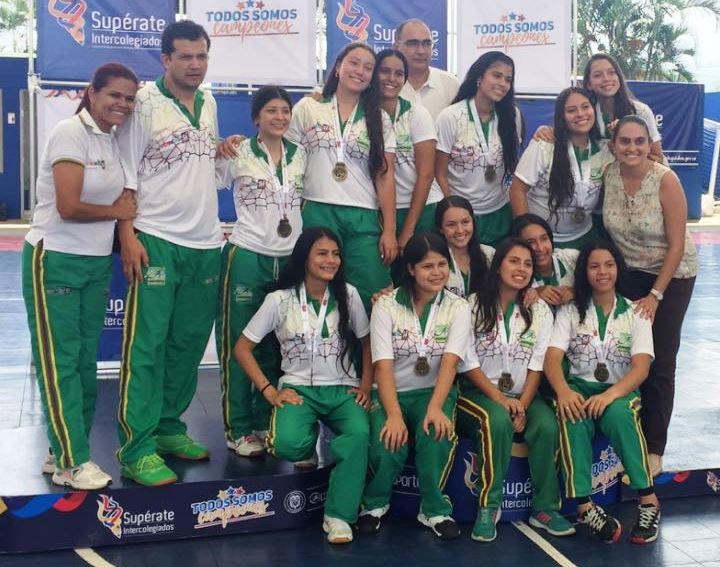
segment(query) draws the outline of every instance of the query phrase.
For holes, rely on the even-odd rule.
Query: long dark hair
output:
[[[364,110],[368,136],[370,144],[368,169],[371,179],[375,180],[376,176],[386,172],[388,167],[384,154],[384,146],[383,125],[379,99],[379,81],[376,63],[369,86],[360,94],[359,104]],[[322,93],[323,97],[328,98],[334,95],[338,86],[338,79],[337,69],[349,52],[356,48],[361,48],[372,54],[374,60],[377,61],[375,53],[371,47],[364,43],[354,42],[345,46],[338,54],[332,67],[328,69],[326,80]]]
[[[591,93],[593,105],[597,102],[598,98],[596,94],[589,87],[591,71],[591,67],[594,62],[600,60],[606,60],[611,64],[615,71],[619,82],[619,88],[617,92],[613,97],[614,111],[614,118],[622,118],[627,115],[636,113],[636,109],[633,103],[636,99],[628,87],[623,73],[617,61],[611,56],[605,53],[596,53],[588,61],[584,69],[583,80],[583,86]],[[602,120],[602,117],[596,117],[596,120]]]
[[[409,268],[413,267],[418,263],[430,252],[435,252],[445,257],[449,265],[451,264],[451,258],[447,243],[443,237],[433,232],[426,232],[424,233],[414,234],[408,241],[404,249],[401,261],[404,267],[403,273],[400,277],[400,287],[404,288],[413,297],[415,293],[415,281],[414,276],[410,273]]]
[[[515,237],[522,238],[520,233],[527,227],[533,225],[538,225],[545,231],[554,247],[554,236],[551,228],[548,222],[538,215],[531,213],[525,213],[514,218],[510,228],[510,235]]]
[[[274,289],[298,289],[305,279],[306,270],[305,265],[313,245],[321,238],[325,237],[336,243],[341,252],[341,264],[333,279],[328,286],[334,297],[339,316],[338,333],[341,340],[341,347],[338,359],[343,372],[348,375],[352,362],[346,368],[346,360],[357,344],[357,340],[350,326],[349,306],[347,290],[342,259],[342,251],[339,239],[335,233],[326,227],[312,227],[304,230],[299,237],[287,262],[280,273]]]
[[[500,282],[499,269],[504,259],[513,248],[519,247],[528,251],[534,268],[534,261],[531,247],[522,239],[515,237],[506,237],[498,245],[489,269],[484,291],[475,295],[475,302],[473,306],[475,334],[491,334],[496,326],[499,313]],[[532,325],[532,312],[525,306],[524,301],[525,294],[530,287],[532,280],[531,277],[526,287],[519,291],[516,303],[520,310],[521,315],[526,325],[523,333]]]
[[[596,250],[605,250],[609,252],[615,260],[617,271],[616,290],[626,270],[626,265],[622,254],[615,244],[608,240],[601,239],[584,244],[580,252],[576,264],[575,270],[574,293],[574,303],[578,311],[581,325],[584,321],[592,296],[592,288],[588,279],[587,270],[589,257],[592,252]]]
[[[554,132],[555,140],[553,152],[553,159],[549,177],[549,186],[548,191],[549,195],[548,204],[551,212],[550,217],[558,217],[558,209],[568,205],[572,200],[575,188],[575,183],[568,154],[568,142],[570,138],[570,132],[565,119],[565,105],[570,95],[578,94],[586,98],[589,103],[593,104],[592,96],[587,90],[581,87],[569,87],[562,91],[556,99],[554,111]],[[591,144],[599,140],[600,136],[596,120],[589,133]]]
[[[282,87],[275,85],[266,85],[261,88],[253,95],[251,107],[251,117],[254,122],[259,116],[261,111],[268,102],[275,99],[280,99],[287,103],[292,113],[292,101],[287,91]]]
[[[139,83],[138,78],[132,70],[123,64],[110,62],[102,65],[95,70],[90,86],[86,88],[80,103],[76,110],[76,114],[86,108],[89,112],[91,107],[89,92],[91,86],[96,93],[108,85],[111,79],[116,78],[124,78],[134,82],[137,86]]]
[[[406,56],[400,51],[396,49],[392,48],[388,48],[380,51],[376,54],[376,68],[378,71],[383,60],[387,58],[392,56],[396,57],[401,60],[403,66],[405,78],[406,83],[409,75],[409,68]]]
[[[509,90],[503,98],[494,105],[498,121],[498,130],[503,150],[503,161],[505,172],[508,176],[512,173],[518,160],[518,134],[524,137],[524,132],[518,133],[516,123],[516,113],[520,112],[515,103],[514,84],[515,68],[513,59],[499,51],[491,51],[483,54],[469,68],[464,79],[452,104],[472,98],[476,95],[478,87],[477,83],[483,76],[490,66],[498,62],[510,65],[513,75],[513,79]]]
[[[470,270],[469,293],[482,293],[486,281],[488,270],[488,261],[477,236],[476,221],[473,211],[472,206],[468,200],[463,197],[456,195],[451,195],[443,199],[437,203],[435,213],[435,228],[440,234],[445,213],[451,208],[460,208],[465,210],[469,213],[472,220],[473,229],[471,237],[468,243],[468,250],[470,261]]]

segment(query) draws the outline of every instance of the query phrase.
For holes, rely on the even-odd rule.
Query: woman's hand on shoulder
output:
[[[392,294],[394,287],[391,285],[381,289],[373,294],[371,298],[371,304],[374,305],[381,297]]]
[[[538,127],[533,136],[533,140],[538,141],[543,141],[554,144],[555,140],[554,133],[554,129],[550,126],[546,125],[542,125]]]
[[[216,158],[222,158],[231,159],[237,156],[237,149],[242,141],[247,137],[237,134],[230,136],[219,142],[216,147]]]

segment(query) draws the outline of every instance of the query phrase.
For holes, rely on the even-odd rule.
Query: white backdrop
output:
[[[570,85],[571,67],[571,41],[572,25],[571,0],[497,0],[493,2],[473,0],[457,0],[457,17],[458,77],[462,80],[471,64],[483,53],[495,50],[504,52],[515,61],[515,91],[519,93],[555,94]]]
[[[206,81],[263,84],[276,83],[290,86],[314,86],[316,82],[316,59],[315,55],[316,37],[316,0],[248,0],[239,2],[231,0],[188,0],[187,14],[190,19],[204,26],[211,38],[210,61]]]

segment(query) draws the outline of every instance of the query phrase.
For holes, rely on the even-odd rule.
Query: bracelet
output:
[[[264,391],[270,386],[272,386],[272,383],[268,381],[268,382],[260,391],[261,394],[264,394]]]
[[[658,301],[662,301],[664,297],[664,294],[658,290],[654,288],[652,288],[649,293],[655,297]]]

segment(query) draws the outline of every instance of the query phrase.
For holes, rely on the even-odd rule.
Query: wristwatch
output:
[[[654,288],[653,287],[650,291],[650,295],[651,293],[658,301],[662,301],[664,297],[664,294],[658,290]]]

